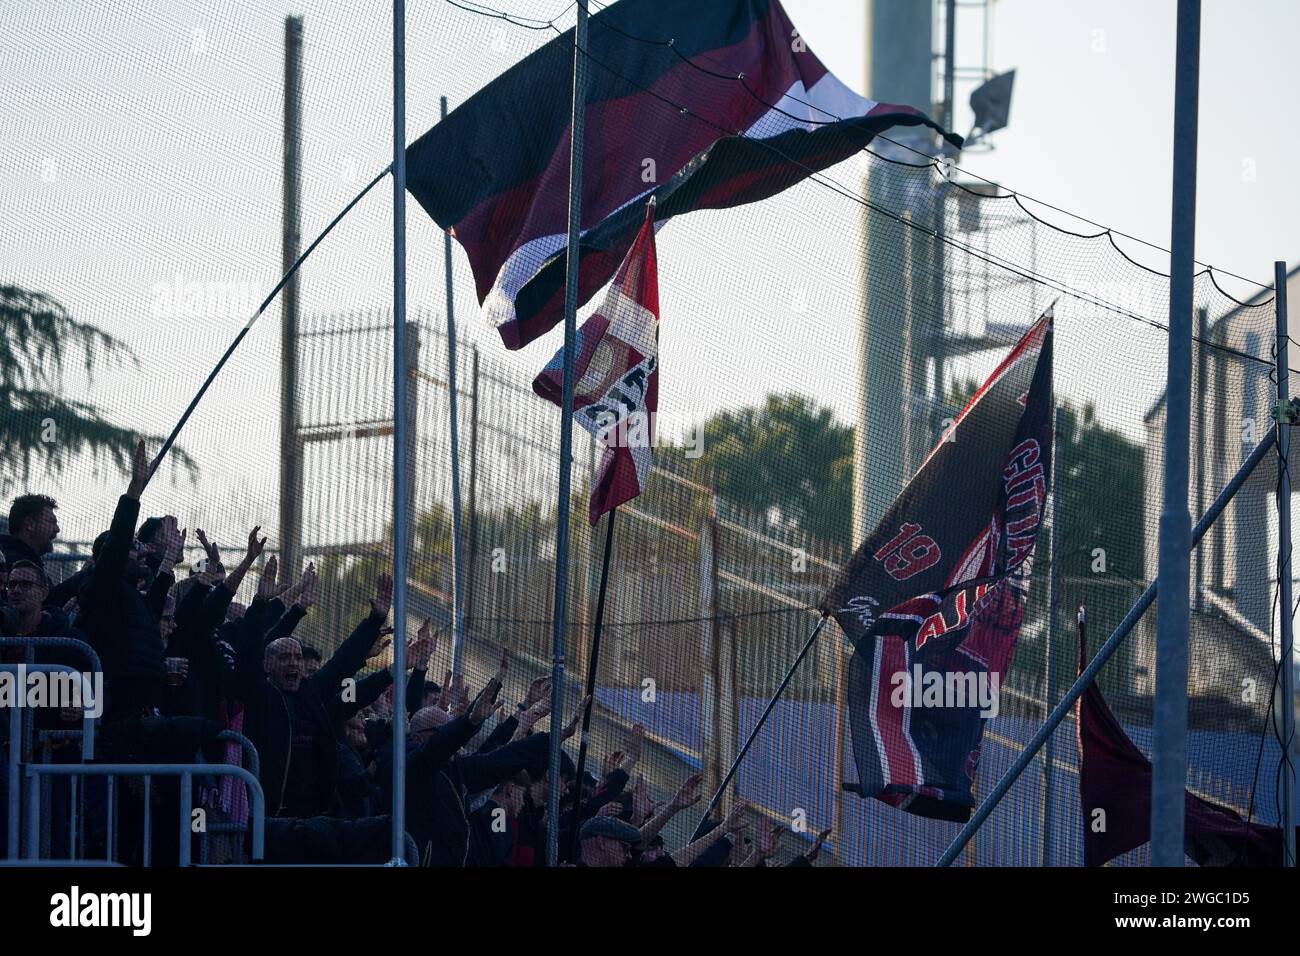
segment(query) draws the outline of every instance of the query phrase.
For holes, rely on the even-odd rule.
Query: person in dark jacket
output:
[[[175,715],[196,715],[220,722],[222,715],[222,693],[225,677],[221,646],[216,639],[217,629],[222,626],[235,595],[262,550],[259,537],[260,527],[250,532],[248,549],[243,558],[227,575],[223,568],[220,574],[207,577],[193,575],[173,588],[172,593],[179,596],[175,606],[174,627],[166,643],[166,657],[186,659],[188,666],[182,685],[170,690],[166,697],[167,713]],[[209,566],[213,562],[215,550],[199,528],[198,534],[209,554]],[[233,667],[233,648],[230,659]]]
[[[275,557],[267,561],[255,600],[241,620],[233,667],[227,671],[227,695],[238,698],[244,709],[244,734],[252,740],[261,757],[261,781],[266,797],[268,816],[305,817],[339,813],[337,712],[332,713],[345,679],[351,679],[364,665],[388,615],[392,597],[392,578],[382,574],[370,612],[313,677],[304,678],[300,645],[293,637],[280,637],[265,645],[265,635],[285,613],[277,594]]]
[[[358,712],[345,722],[343,739],[338,744],[338,787],[342,816],[353,819],[377,815],[383,812],[381,788],[376,784],[369,771],[369,746],[365,731],[365,718]]]
[[[502,666],[466,712],[455,719],[435,708],[426,708],[413,716],[408,744],[406,786],[407,830],[418,846],[421,866],[462,867],[473,865],[484,853],[475,844],[475,832],[470,820],[469,796],[489,790],[525,771],[533,779],[545,776],[550,734],[531,734],[486,752],[462,754],[461,750],[474,737],[484,720],[495,711],[507,665],[503,654]],[[384,771],[391,766],[391,749],[375,774],[379,785],[387,789],[392,776]],[[576,733],[578,716],[560,731],[564,740]]]
[[[532,781],[526,771],[521,771],[498,785],[487,800],[469,816],[473,828],[472,851],[472,865],[480,867],[516,866],[516,850],[520,828],[519,817],[524,805],[524,796]],[[533,861],[529,855],[520,865],[531,866]]]
[[[24,637],[67,637],[84,640],[84,635],[70,624],[68,615],[61,608],[49,607],[43,605],[49,591],[49,582],[44,572],[38,564],[27,560],[19,560],[9,570],[6,602],[9,612],[5,636]],[[43,653],[37,657],[41,662],[53,662]],[[79,657],[74,663],[84,663]]]
[[[77,623],[99,655],[104,668],[108,701],[105,719],[110,721],[160,715],[163,703],[165,680],[164,650],[160,637],[159,620],[171,579],[170,572],[160,574],[149,594],[143,594],[137,589],[145,570],[133,531],[140,507],[139,497],[148,478],[149,464],[143,441],[137,444],[130,483],[118,503],[110,530],[96,541],[94,569],[79,593]],[[184,535],[174,534],[166,544],[167,569],[178,560],[184,544]],[[174,529],[175,519],[170,520],[169,527]]]
[[[8,516],[8,532],[0,535],[0,551],[6,564],[12,565],[19,561],[24,560],[34,563],[44,571],[44,556],[50,552],[60,529],[54,512],[57,507],[56,501],[48,496],[37,494],[27,494],[15,498],[11,505]]]

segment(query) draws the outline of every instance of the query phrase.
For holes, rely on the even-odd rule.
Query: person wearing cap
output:
[[[599,815],[584,822],[579,831],[580,845],[580,856],[576,865],[582,867],[626,867],[632,860],[632,847],[641,840],[640,831],[628,823],[614,816]]]

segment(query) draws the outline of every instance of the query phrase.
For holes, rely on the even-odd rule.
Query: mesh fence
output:
[[[1024,747],[1075,675],[1074,609],[1087,604],[1095,648],[1155,575],[1161,491],[1168,280],[1152,267],[1161,253],[881,140],[763,203],[678,217],[659,233],[661,382],[654,470],[641,496],[618,512],[597,688],[596,764],[637,721],[650,741],[640,769],[661,798],[695,770],[716,784],[804,642],[838,567],[882,514],[967,398],[1033,320],[1055,301],[1059,493],[1041,537],[1031,598],[997,717],[987,724],[975,796],[986,793]],[[22,6],[0,46],[14,105],[0,113],[8,229],[2,234],[6,314],[48,312],[47,322],[0,354],[5,496],[36,490],[59,499],[60,550],[83,553],[113,514],[129,434],[163,435],[281,272],[283,21],[254,6],[88,4],[55,16]],[[377,573],[392,562],[393,363],[390,183],[386,180],[359,203],[299,271],[297,427],[282,435],[280,300],[254,325],[195,413],[145,499],[144,514],[174,514],[234,554],[254,524],[298,567],[312,560],[322,572],[321,598],[298,633],[328,654],[363,613]],[[503,644],[515,655],[508,696],[550,667],[561,413],[533,394],[529,383],[560,343],[559,330],[514,353],[481,320],[468,263],[458,247],[453,255],[465,606],[464,666],[471,684],[487,679]],[[1269,455],[1194,554],[1188,756],[1190,789],[1266,824],[1278,823],[1277,658],[1275,455]],[[851,865],[932,865],[959,829],[842,792],[854,777],[844,689],[849,648],[833,625],[813,647],[736,778],[733,794],[793,831],[785,846],[803,849],[828,826],[833,861]],[[305,4],[302,237],[312,237],[390,159],[388,6]],[[402,358],[408,384],[412,522],[409,630],[427,615],[447,626],[453,590],[447,327],[441,231],[408,201],[410,353]],[[1270,291],[1206,270],[1197,274],[1190,509],[1199,516],[1271,425],[1274,318]],[[455,105],[573,23],[573,10],[542,1],[509,4],[509,19],[481,6],[433,2],[408,11],[408,129],[413,136],[436,123],[439,95]],[[961,857],[970,866],[1082,863],[1074,723],[1057,731],[1050,789],[1040,764],[1026,772]],[[567,697],[571,714],[589,658],[604,533],[584,519],[599,449],[574,429]],[[1155,638],[1153,610],[1102,673],[1101,687],[1132,738],[1149,753]],[[294,542],[279,528],[281,459],[286,447],[302,462],[301,524]],[[587,133],[589,154],[636,120],[615,110]],[[678,116],[683,136],[709,117],[680,112],[669,94],[652,106]],[[430,677],[450,667],[450,637],[443,636]],[[1054,619],[1048,585],[1052,564],[1061,578]]]

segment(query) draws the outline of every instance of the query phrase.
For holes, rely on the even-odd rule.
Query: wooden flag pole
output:
[[[589,743],[590,720],[594,702],[594,695],[611,557],[615,518],[617,511],[616,507],[608,513],[601,574],[598,588],[597,605],[584,694],[585,704],[582,721],[580,742],[575,777],[575,822],[571,838],[569,860],[576,861],[579,850],[579,832],[581,821],[582,793],[582,783]]]

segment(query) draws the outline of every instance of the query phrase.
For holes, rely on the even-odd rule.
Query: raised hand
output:
[[[496,709],[498,696],[501,688],[500,682],[494,676],[475,699],[469,716],[470,722],[476,725],[481,724]]]
[[[649,797],[646,782],[643,776],[638,775],[637,780],[632,792],[632,805],[635,824],[639,826],[651,817],[653,813],[653,804]]]
[[[295,603],[305,610],[310,608],[315,602],[316,598],[317,571],[313,562],[309,564],[300,581],[300,590]]]
[[[738,801],[724,819],[721,826],[725,833],[732,833],[743,829],[746,825],[746,817],[750,810],[749,804]]]
[[[699,787],[703,779],[703,774],[696,774],[687,778],[679,788],[672,800],[672,806],[675,811],[679,811],[695,804],[700,800],[702,795],[699,791]]]
[[[200,528],[196,528],[196,534],[200,544],[204,551],[210,565],[214,563],[219,563],[219,551],[214,543],[210,542],[206,536],[204,529]]]
[[[139,499],[149,479],[149,468],[150,462],[146,452],[144,440],[140,439],[137,444],[133,455],[131,476],[125,495],[130,498]]]
[[[260,526],[255,526],[249,533],[248,537],[247,548],[244,561],[249,567],[262,554],[266,544],[267,538],[263,537],[259,538]]]
[[[454,716],[461,716],[468,711],[470,704],[468,689],[461,674],[452,679],[452,697],[450,711]]]
[[[372,611],[376,616],[387,617],[392,604],[393,590],[394,585],[392,576],[385,572],[380,574],[376,583],[376,595],[371,600]]]
[[[391,636],[394,632],[393,627],[382,627],[379,631],[375,639],[367,653],[367,660],[373,659],[379,656],[391,645],[392,641]]]
[[[602,762],[602,776],[606,777],[620,769],[626,756],[622,750],[615,750],[606,756]]]
[[[196,527],[196,534],[206,556],[206,566],[200,578],[205,584],[210,584],[220,580],[224,573],[224,568],[221,561],[219,549],[215,543],[208,540],[203,529]]]
[[[436,648],[436,638],[431,631],[431,619],[426,617],[419,628],[415,639],[407,643],[407,664],[416,670],[427,670],[430,659]]]
[[[436,705],[439,709],[449,711],[453,702],[452,675],[452,671],[449,669],[445,671],[444,678]]]
[[[524,736],[543,718],[551,713],[551,701],[549,696],[537,701],[519,714],[517,735]]]
[[[525,698],[523,702],[525,709],[532,707],[539,701],[545,698],[549,699],[551,687],[551,677],[542,675],[531,682]]]
[[[630,729],[624,747],[624,751],[626,758],[626,769],[630,770],[640,760],[644,742],[645,726],[640,723],[634,723]]]
[[[187,533],[185,529],[178,530],[176,516],[168,515],[162,518],[159,536],[163,558],[160,570],[168,571],[180,561],[183,554]]]
[[[288,587],[288,583],[282,583],[277,580],[277,573],[279,569],[278,558],[273,554],[266,563],[259,580],[256,595],[256,600],[268,601],[281,595]]]
[[[303,572],[298,581],[285,590],[283,597],[286,604],[293,603],[305,609],[314,601],[314,581],[316,573],[314,563],[311,563]],[[306,596],[309,590],[313,591],[310,597]],[[284,568],[285,572],[288,573],[288,568]]]
[[[832,832],[832,829],[828,827],[820,832],[817,836],[814,845],[805,855],[805,857],[809,863],[813,863],[820,853],[825,842]]]
[[[561,733],[561,739],[564,740],[571,738],[576,732],[583,712],[592,699],[589,694],[580,703],[569,723],[564,726]]]
[[[778,849],[783,827],[779,825],[771,827],[762,826],[757,828],[756,838],[756,846],[761,859],[766,860],[775,855]]]

